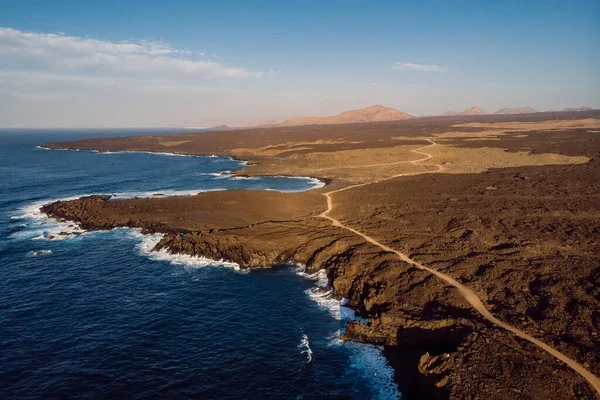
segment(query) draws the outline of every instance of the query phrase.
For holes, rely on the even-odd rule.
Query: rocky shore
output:
[[[430,136],[446,144],[428,164],[448,165],[449,173],[431,175],[426,164],[421,173],[372,183],[336,194],[333,216],[426,264],[450,275],[476,291],[495,315],[560,350],[597,374],[600,366],[599,347],[600,272],[598,265],[600,222],[598,207],[600,135],[587,125],[553,129],[556,123],[541,122],[545,127],[456,126],[456,121],[431,122]],[[321,175],[334,179],[330,187],[303,193],[285,193],[245,190],[205,193],[187,197],[111,200],[109,196],[94,196],[48,204],[41,209],[49,216],[75,222],[87,230],[127,227],[141,228],[143,232],[165,234],[155,249],[236,262],[243,268],[263,268],[294,262],[306,264],[307,273],[325,269],[337,299],[348,298],[348,304],[368,323],[350,322],[342,339],[383,345],[404,398],[488,398],[492,399],[569,398],[595,398],[595,391],[582,377],[541,349],[485,322],[454,287],[318,216],[328,207],[322,192],[370,179],[370,174],[335,173],[341,165],[321,165]],[[228,155],[243,141],[258,169],[267,164],[285,170],[312,157],[306,148],[312,148],[312,154],[330,152],[332,159],[355,155],[359,145],[371,157],[392,156],[384,150],[392,147],[395,155],[419,147],[409,142],[405,150],[397,148],[397,136],[408,137],[428,130],[412,121],[396,124],[352,126],[344,133],[339,127],[317,128],[329,142],[309,144],[312,132],[300,127],[283,138],[277,130],[253,134],[259,139],[251,143],[252,131],[219,132],[219,149],[207,149],[212,153]],[[135,139],[136,147],[121,139],[103,139],[102,148],[156,151],[162,140],[176,140],[172,137]],[[464,157],[476,149],[493,157],[497,151],[508,154],[499,168],[491,169],[485,160]],[[520,116],[488,119],[492,123],[541,123]],[[264,155],[265,137],[271,135],[281,142],[272,156]],[[62,145],[66,148],[100,147],[97,141]],[[180,142],[190,141],[187,151],[196,151],[194,135],[181,135]],[[201,143],[210,142],[203,134],[197,134]],[[387,166],[376,173],[389,173]],[[420,167],[412,164],[408,173]]]

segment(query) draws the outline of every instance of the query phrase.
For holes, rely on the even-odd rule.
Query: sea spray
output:
[[[154,234],[146,235],[142,234],[140,229],[127,229],[131,236],[141,241],[137,245],[138,253],[153,260],[160,261],[166,261],[173,265],[179,265],[192,268],[198,268],[210,266],[217,266],[229,268],[239,272],[246,272],[246,270],[242,270],[237,263],[221,260],[213,260],[208,258],[188,255],[186,254],[174,254],[167,251],[166,249],[154,250],[156,246],[163,237],[163,234]]]
[[[75,222],[70,222],[60,221],[54,218],[51,218],[41,211],[41,207],[46,204],[56,201],[65,200],[73,200],[82,196],[75,196],[66,198],[51,200],[38,201],[18,209],[18,214],[11,216],[10,219],[15,220],[25,220],[29,223],[21,223],[19,226],[20,230],[11,234],[11,238],[16,239],[47,240],[61,240],[78,236],[88,233],[87,231],[81,228]]]
[[[311,347],[310,349],[310,344],[307,335],[303,333],[302,336],[300,343],[297,347],[301,350],[299,354],[306,354],[307,359],[307,363],[311,364],[312,360],[312,357],[313,353]]]
[[[34,251],[30,251],[28,254],[30,256],[45,256],[50,255],[53,253],[52,250],[38,250]]]
[[[326,271],[322,269],[312,274],[307,274],[305,265],[296,264],[296,274],[314,282],[316,286],[305,291],[309,298],[315,302],[319,308],[327,310],[334,319],[341,321],[340,329],[332,333],[329,338],[329,346],[342,346],[349,351],[351,361],[349,374],[357,374],[361,375],[370,381],[373,398],[383,400],[398,399],[402,397],[394,378],[394,371],[383,354],[383,347],[375,345],[341,340],[341,336],[344,332],[348,321],[355,320],[367,324],[366,320],[357,316],[354,310],[344,306],[348,303],[348,299],[336,300],[333,296],[333,290],[330,286]]]

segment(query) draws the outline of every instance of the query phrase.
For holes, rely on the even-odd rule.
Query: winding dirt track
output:
[[[590,383],[595,390],[600,394],[600,379],[581,365],[575,361],[549,346],[543,342],[512,326],[501,321],[492,315],[474,291],[460,283],[450,276],[431,268],[417,262],[412,259],[407,255],[397,250],[391,248],[381,243],[369,236],[357,230],[343,224],[338,220],[328,215],[333,209],[333,202],[332,195],[347,190],[372,184],[399,177],[418,175],[428,173],[437,173],[444,170],[443,165],[435,164],[436,170],[432,171],[430,170],[421,172],[400,174],[370,182],[352,185],[322,194],[327,198],[327,210],[318,216],[324,218],[332,222],[333,226],[340,227],[357,235],[369,242],[388,252],[394,253],[402,260],[416,267],[431,273],[450,285],[458,289],[460,293],[471,305],[476,310],[488,321],[497,326],[513,333],[517,336],[535,345],[566,364]],[[416,165],[433,157],[433,156],[422,151],[420,151],[437,145],[434,141],[427,139],[431,144],[411,151],[425,156],[424,158],[405,162]],[[396,162],[391,164],[397,164],[402,162]]]

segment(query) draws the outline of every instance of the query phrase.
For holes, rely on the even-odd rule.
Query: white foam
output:
[[[90,150],[93,152],[104,155],[121,154],[148,154],[168,156],[185,157],[204,157],[202,156],[195,155],[189,154],[185,154],[166,152],[162,152],[140,151],[108,151]]]
[[[307,179],[312,186],[312,189],[315,189],[323,187],[327,184],[326,183],[316,178],[310,177],[298,177],[297,180],[298,178],[303,179]]]
[[[368,380],[371,384],[372,395],[374,399],[388,400],[389,399],[401,399],[402,396],[394,379],[395,372],[388,362],[383,353],[383,347],[368,344],[353,342],[343,342],[342,345],[351,351],[350,360],[350,370],[361,375]]]
[[[307,362],[310,363],[312,362],[312,355],[313,353],[309,342],[307,334],[303,334],[300,343],[297,347],[301,350],[299,354],[306,354],[307,356]]]
[[[207,155],[183,154],[179,153],[165,152],[139,151],[130,150],[118,151],[109,151],[89,150],[102,155],[123,154],[146,154],[166,156],[173,157],[185,157],[208,158],[221,158],[238,163],[241,166],[246,166],[248,163],[248,161],[242,160],[237,160],[229,156]],[[79,149],[74,150],[79,152]]]
[[[243,176],[238,175],[230,177],[232,178],[230,179],[234,180],[253,180],[253,181],[261,179],[260,177],[250,176]]]
[[[36,251],[32,251],[28,253],[29,255],[34,256],[44,256],[52,254],[52,250],[40,250]]]
[[[191,196],[196,195],[200,193],[218,191],[223,191],[227,189],[221,188],[216,188],[214,189],[203,189],[181,190],[161,190],[159,189],[151,191],[127,192],[122,192],[114,193],[112,198],[117,199],[126,199],[138,197],[146,198],[151,197],[155,198],[172,197]]]
[[[12,237],[18,239],[45,240],[61,240],[91,233],[84,230],[72,222],[63,222],[49,217],[41,211],[41,207],[45,204],[61,200],[70,200],[78,198],[82,196],[75,196],[73,197],[52,200],[38,201],[19,209],[20,214],[12,217],[14,219],[27,219],[31,221],[31,226],[24,230],[13,234]],[[141,234],[141,229],[135,228],[123,228],[114,228],[113,231],[123,230],[141,242],[136,246],[140,254],[156,260],[169,262],[174,265],[183,265],[187,267],[196,268],[208,266],[222,266],[245,272],[245,270],[241,270],[238,264],[221,260],[217,261],[202,257],[197,257],[181,254],[172,254],[164,249],[157,251],[152,251],[157,243],[162,239],[163,235],[159,234],[145,235]]]
[[[315,301],[319,308],[327,310],[334,319],[341,321],[342,327],[330,336],[329,344],[333,346],[343,346],[350,351],[350,373],[362,375],[371,385],[373,398],[382,400],[393,399],[401,399],[401,394],[394,379],[394,371],[383,354],[383,347],[369,344],[343,341],[340,338],[348,321],[353,320],[366,324],[366,320],[357,316],[354,310],[344,306],[348,303],[348,299],[337,300],[333,298],[333,290],[329,284],[326,272],[324,268],[313,274],[307,274],[304,265],[297,265],[296,270],[297,274],[315,282],[316,287],[305,291],[311,300]]]
[[[318,307],[329,312],[332,317],[337,320],[342,320],[340,306],[340,302],[332,297],[333,293],[332,289],[323,291],[325,289],[319,288],[313,288],[305,291],[309,298],[316,303]]]
[[[73,200],[82,196],[75,196],[61,199],[38,201],[23,207],[19,208],[19,214],[9,217],[12,219],[25,219],[31,222],[24,224],[20,224],[19,226],[27,229],[13,233],[11,237],[18,239],[47,240],[60,240],[89,233],[72,222],[63,222],[49,217],[41,211],[41,207],[46,204],[56,201],[63,200]]]
[[[334,298],[334,294],[333,290],[329,284],[329,280],[325,269],[322,269],[312,274],[306,274],[305,265],[297,264],[296,269],[296,273],[301,276],[313,281],[316,287],[308,289],[304,292],[322,309],[327,310],[334,319],[346,322],[350,320],[355,320],[365,324],[368,322],[364,319],[357,316],[354,310],[344,306],[348,303],[347,299],[338,300]]]
[[[287,176],[274,176],[277,177],[282,178],[299,180],[303,180],[308,182],[310,186],[309,190],[317,189],[325,186],[327,184],[326,183],[316,178],[304,176],[297,176],[293,177]],[[294,190],[282,190],[282,192],[292,192],[296,190]]]
[[[222,260],[214,260],[203,257],[192,256],[184,254],[171,254],[165,248],[158,251],[153,250],[158,242],[162,239],[164,235],[160,234],[142,235],[139,229],[127,229],[135,237],[140,239],[140,243],[136,246],[140,254],[157,261],[166,261],[174,265],[181,265],[192,268],[199,268],[209,266],[220,266],[230,268],[237,271],[242,271],[237,263],[230,262]]]
[[[234,175],[232,175],[232,171],[227,170],[222,172],[214,173],[201,173],[203,172],[196,173],[193,175],[206,176],[211,176],[217,179],[223,179],[230,178]]]

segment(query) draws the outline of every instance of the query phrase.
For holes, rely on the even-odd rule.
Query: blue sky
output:
[[[415,115],[437,114],[450,109],[461,110],[476,104],[492,112],[500,108],[528,105],[541,110],[585,106],[600,108],[600,3],[596,1],[452,1],[386,2],[330,1],[274,2],[229,1],[211,2],[189,1],[0,1],[0,127],[84,127],[245,125],[281,121],[294,116],[325,115],[374,104],[387,105]]]

